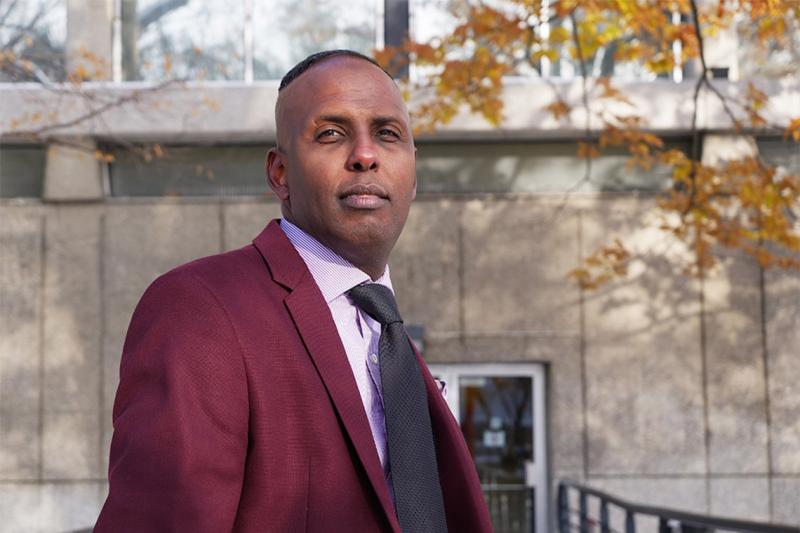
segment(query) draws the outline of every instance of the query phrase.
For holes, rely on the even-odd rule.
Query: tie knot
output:
[[[356,286],[347,292],[355,304],[364,312],[383,325],[386,325],[398,322],[402,322],[393,293],[388,287],[377,283],[369,283]]]

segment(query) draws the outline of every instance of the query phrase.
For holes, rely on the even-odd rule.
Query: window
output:
[[[125,80],[159,80],[164,78],[226,80],[279,79],[295,64],[311,53],[328,48],[349,48],[367,54],[380,43],[382,27],[382,0],[355,0],[345,3],[328,0],[300,0],[293,2],[282,0],[235,0],[228,2],[201,0],[176,1],[166,0],[120,0],[122,4],[122,27],[121,31],[123,71]]]
[[[1,145],[0,150],[0,198],[38,198],[42,196],[45,169],[46,149],[41,146],[17,146]]]
[[[582,192],[605,191],[659,191],[669,183],[669,170],[663,167],[655,167],[649,171],[626,167],[630,158],[625,152],[606,150],[592,161],[591,180],[584,180],[585,162],[576,157],[576,144],[571,142],[517,142],[513,143],[443,143],[419,144],[417,157],[418,189],[423,192],[560,192],[569,191]],[[671,143],[668,145],[688,149],[686,143]]]
[[[256,2],[253,15],[254,75],[255,79],[279,79],[293,66],[308,55],[321,50],[336,48],[347,48],[369,55],[377,45],[382,27],[382,0],[351,0],[345,3],[332,0],[300,0],[292,2],[274,0],[269,2]]]
[[[171,146],[165,148],[162,156],[146,161],[136,153],[123,149],[114,151],[115,161],[109,165],[112,196],[197,196],[262,195],[268,192],[265,179],[264,163],[267,146]]]
[[[193,0],[182,2],[163,0],[122,0],[122,41],[124,78],[128,80],[157,80],[165,78],[227,80],[244,79],[244,5],[242,1],[216,2]]]
[[[760,156],[768,163],[776,166],[788,173],[800,174],[800,144],[787,139],[779,138],[762,138],[757,140],[757,144]]]
[[[546,20],[536,20],[535,16],[525,18],[534,8],[530,8],[526,11],[518,4],[510,3],[503,0],[487,0],[483,2],[461,2],[454,0],[410,0],[410,34],[416,41],[425,42],[450,34],[467,16],[469,6],[481,4],[494,8],[514,19],[520,19],[537,28],[536,33],[544,39],[559,27],[571,33],[572,26],[569,20],[559,19],[552,16]],[[514,50],[513,58],[506,58],[514,63],[513,75],[525,77],[550,77],[572,79],[580,76],[580,68],[577,62],[571,58],[568,50],[572,47],[571,41],[557,48],[560,58],[554,62],[546,58],[531,63],[527,58],[533,50],[519,47]],[[623,62],[615,61],[614,57],[618,44],[615,40],[607,46],[601,47],[586,61],[588,74],[592,76],[614,76],[619,79],[652,80],[657,77],[641,65],[631,62]],[[541,4],[544,8],[535,10],[538,13],[549,11],[554,13],[554,0],[545,0]],[[426,70],[412,69],[412,77],[426,75]],[[480,46],[473,41],[473,46]]]
[[[537,193],[544,192],[659,191],[669,184],[669,169],[656,167],[649,171],[627,168],[628,156],[622,152],[604,152],[602,156],[593,159],[591,179],[584,181],[584,162],[576,157],[576,145],[572,142],[535,142],[483,143],[419,143],[417,157],[418,192],[427,193]],[[121,148],[113,151],[115,160],[110,165],[111,191],[116,196],[264,195],[268,193],[264,175],[264,159],[270,143],[246,146],[165,146],[163,155],[146,161],[134,152]],[[688,145],[676,142],[667,144],[685,149]]]
[[[66,34],[66,0],[28,0],[24,1],[0,0],[0,48],[7,54],[12,51],[17,60],[12,62],[5,62],[0,69],[0,82],[33,81],[45,82],[50,81],[62,81],[65,77],[64,49]]]
[[[796,15],[787,14],[782,23],[786,25],[780,41],[759,38],[761,25],[755,24],[745,14],[738,14],[734,19],[734,34],[732,38],[735,48],[736,58],[731,61],[738,67],[738,79],[755,81],[759,78],[782,78],[797,79],[800,69],[800,20]]]

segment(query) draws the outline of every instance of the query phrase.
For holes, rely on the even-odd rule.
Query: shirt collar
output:
[[[285,219],[280,219],[280,226],[305,263],[328,304],[355,286],[372,281],[370,276],[339,255],[332,251],[306,232]],[[389,288],[393,293],[388,264],[383,274],[374,282],[379,283]]]

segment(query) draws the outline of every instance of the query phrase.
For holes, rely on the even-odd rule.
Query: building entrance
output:
[[[455,364],[441,365],[431,364],[430,369],[434,376],[446,382],[448,404],[460,426],[476,465],[496,533],[546,533],[547,529],[548,510],[545,421],[544,367],[538,364]]]

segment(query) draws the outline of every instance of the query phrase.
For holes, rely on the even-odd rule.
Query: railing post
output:
[[[569,533],[569,518],[568,495],[568,487],[563,482],[559,484],[557,501],[558,499],[558,510],[559,532],[562,533]]]
[[[580,490],[579,495],[580,529],[580,533],[589,533],[588,510],[587,494]]]
[[[601,499],[600,510],[600,517],[601,533],[610,533],[609,516],[608,503],[606,499]]]
[[[633,512],[627,509],[626,514],[625,533],[636,533],[635,516]]]

